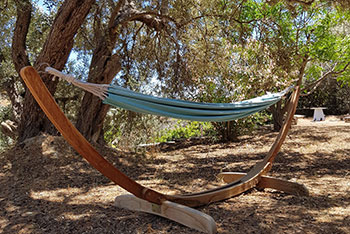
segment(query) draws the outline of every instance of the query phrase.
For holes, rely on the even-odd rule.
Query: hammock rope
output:
[[[269,93],[265,95],[247,100],[230,103],[204,103],[157,97],[136,92],[127,89],[119,86],[103,84],[95,84],[78,80],[71,75],[65,74],[51,67],[47,67],[45,71],[68,82],[93,94],[100,98],[106,104],[117,107],[140,113],[158,115],[188,120],[199,121],[207,121],[218,122],[229,121],[245,117],[265,109],[276,103],[293,88],[293,86],[289,87],[282,91],[277,93]]]
[[[103,100],[108,96],[107,92],[109,85],[105,84],[96,84],[82,81],[78,80],[73,76],[68,74],[65,74],[55,69],[50,67],[46,67],[45,70],[47,72],[55,77],[58,77],[74,85],[75,86],[80,88],[93,94]]]

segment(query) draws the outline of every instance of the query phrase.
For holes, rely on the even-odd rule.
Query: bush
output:
[[[160,135],[154,140],[157,142],[163,142],[181,139],[187,139],[195,137],[206,136],[207,136],[213,133],[212,129],[213,127],[211,123],[207,122],[188,121],[178,120],[174,128],[169,130],[162,131]]]
[[[245,134],[249,134],[259,126],[261,126],[265,124],[270,121],[271,121],[271,114],[269,114],[265,111],[262,111],[241,119],[234,120],[229,122],[221,122],[213,123],[214,129],[219,140],[224,142],[231,141],[238,141],[238,136]]]
[[[167,118],[151,115],[140,114],[133,112],[125,110],[119,109],[111,109],[107,116],[105,120],[104,129],[104,134],[105,140],[110,146],[119,148],[127,150],[136,150],[140,144],[153,143],[154,141],[159,135],[158,133],[165,129],[169,128],[169,122]]]

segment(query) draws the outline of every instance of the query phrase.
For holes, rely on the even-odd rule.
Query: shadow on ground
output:
[[[114,185],[89,165],[67,145],[61,137],[42,136],[30,141],[1,155],[0,160],[0,233],[198,233],[192,230],[168,220],[151,215],[131,212],[113,207],[113,198],[126,192]],[[293,128],[275,162],[270,175],[300,182],[310,189],[310,197],[298,197],[267,189],[263,191],[251,190],[244,194],[225,201],[199,208],[217,221],[218,233],[350,233],[350,197],[349,193],[350,145],[350,129],[343,126],[319,127],[319,128],[303,126]],[[116,166],[132,178],[160,191],[181,193],[194,192],[220,185],[215,176],[222,171],[233,171],[246,172],[264,157],[277,134],[264,132],[264,134],[242,137],[240,142],[223,144],[196,144],[173,151],[161,152],[151,156],[135,155],[123,153],[108,148],[98,147],[99,151]]]

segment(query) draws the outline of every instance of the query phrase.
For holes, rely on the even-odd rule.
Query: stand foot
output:
[[[270,188],[285,192],[286,193],[294,195],[303,196],[308,196],[309,192],[307,188],[303,185],[298,183],[266,176],[261,176],[259,182],[256,187],[262,189],[266,188]],[[246,173],[232,172],[223,172],[218,175],[218,177],[227,183],[230,183],[246,175]]]
[[[139,211],[154,214],[174,221],[189,227],[209,234],[216,233],[216,223],[212,217],[195,209],[172,202],[168,201],[164,201],[162,205],[158,205],[136,197],[132,195],[127,194],[116,197],[115,202],[116,207],[127,209],[135,211]]]

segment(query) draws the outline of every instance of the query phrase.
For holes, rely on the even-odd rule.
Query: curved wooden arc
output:
[[[238,195],[254,187],[259,183],[261,176],[265,175],[272,167],[272,163],[279,151],[286,137],[291,126],[292,120],[295,113],[299,98],[300,92],[300,86],[299,83],[292,95],[290,104],[288,110],[288,114],[286,118],[285,122],[267,155],[265,157],[262,161],[257,164],[246,174],[242,177],[224,186],[203,192],[186,195],[176,195],[174,196],[166,195],[166,198],[171,201],[190,206],[198,206],[226,199],[236,195]]]
[[[121,172],[101,156],[71,123],[60,109],[38,74],[36,70],[32,67],[26,67],[21,70],[20,74],[34,97],[49,119],[78,153],[82,155],[88,162],[105,176],[131,193],[140,198],[157,204],[161,204],[166,200],[178,203],[192,207],[195,207],[226,199],[244,192],[256,186],[259,182],[261,176],[266,174],[270,169],[273,161],[280,149],[282,144],[286,137],[291,124],[292,119],[295,112],[298,101],[300,90],[299,85],[294,92],[290,105],[287,118],[284,125],[266,157],[244,176],[236,181],[220,187],[202,192],[182,195],[166,195],[147,188],[139,184]]]
[[[25,67],[21,69],[20,74],[22,78],[25,82],[28,88],[38,103],[49,119],[71,146],[91,164],[95,168],[108,178],[136,196],[157,204],[161,204],[165,199],[164,195],[142,186],[121,172],[99,154],[94,148],[80,133],[67,118],[61,110],[50,93],[37,72],[33,67]]]

